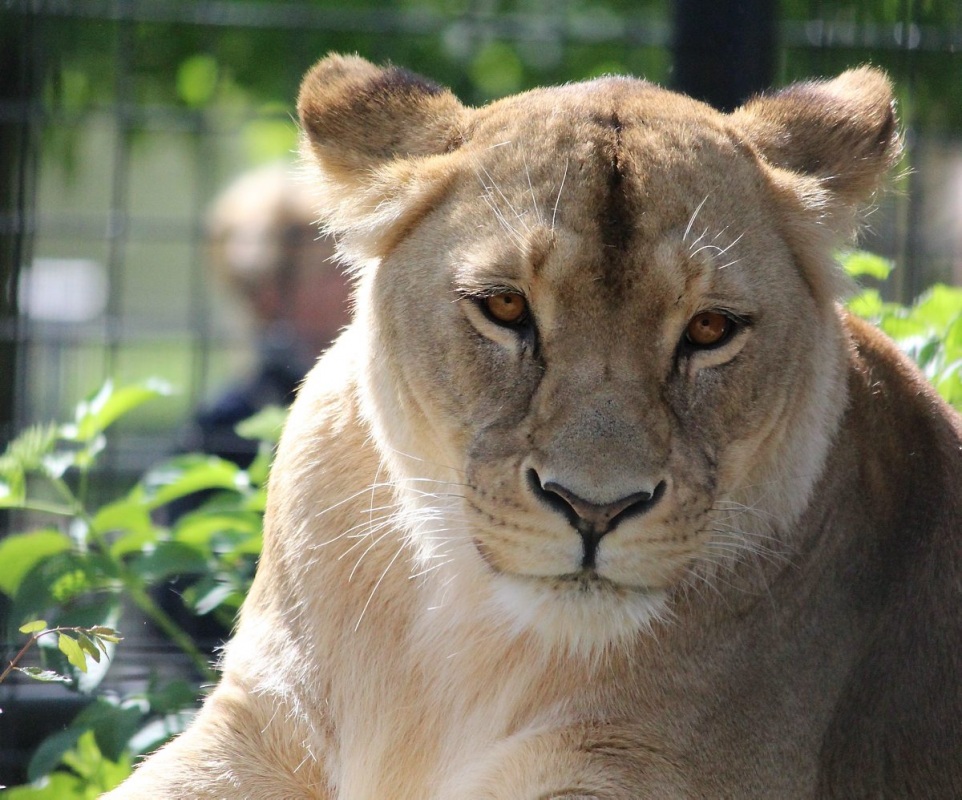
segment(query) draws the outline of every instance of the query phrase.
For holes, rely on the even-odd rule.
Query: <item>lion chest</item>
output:
[[[469,665],[459,654],[449,654],[450,661],[457,662],[451,672],[431,672],[396,657],[393,663],[401,669],[378,686],[376,679],[351,688],[352,709],[345,709],[339,728],[339,744],[334,772],[339,797],[360,800],[390,797],[398,800],[460,797],[465,781],[472,780],[477,765],[504,749],[507,742],[524,739],[530,731],[565,725],[567,718],[556,692],[545,692],[533,670],[528,673],[506,670],[481,673],[492,666],[482,658]]]
[[[567,753],[610,752],[632,793],[610,797],[646,797],[653,787],[668,787],[679,796],[797,796],[813,790],[822,729],[830,710],[823,680],[834,681],[821,657],[802,657],[787,644],[798,630],[763,621],[748,639],[721,628],[718,642],[675,647],[669,640],[599,664],[536,651],[522,636],[513,640],[484,617],[440,624],[390,614],[402,600],[389,588],[379,596],[384,606],[368,610],[376,619],[393,618],[394,636],[372,630],[365,637],[363,624],[351,638],[358,649],[348,653],[341,647],[333,698],[335,744],[327,769],[339,799],[447,800],[488,797],[485,787],[498,787],[492,798],[509,797],[516,763],[531,764]],[[416,592],[409,581],[403,591]]]

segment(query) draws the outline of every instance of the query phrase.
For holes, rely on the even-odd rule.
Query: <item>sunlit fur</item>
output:
[[[932,797],[962,797],[962,640],[958,625],[962,464],[958,420],[886,339],[835,306],[848,284],[831,258],[900,151],[890,87],[882,73],[865,68],[755,99],[729,116],[638,80],[610,78],[529,92],[473,110],[424,78],[333,55],[305,77],[298,106],[319,209],[356,281],[355,320],[307,379],[292,410],[272,469],[262,560],[223,663],[223,677],[186,733],[153,756],[111,797],[167,800],[470,800]],[[686,340],[688,322],[706,311],[729,319],[726,336],[707,349]],[[528,315],[508,324],[485,312],[487,298],[505,293],[522,295]]]

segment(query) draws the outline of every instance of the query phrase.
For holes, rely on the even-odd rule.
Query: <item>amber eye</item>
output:
[[[506,325],[514,325],[523,322],[526,316],[528,308],[526,300],[521,294],[513,292],[505,292],[484,298],[481,302],[492,320],[498,323]]]
[[[685,333],[685,338],[687,342],[695,347],[707,348],[721,344],[732,333],[734,324],[731,318],[722,313],[709,311],[700,313],[695,316],[689,321]]]

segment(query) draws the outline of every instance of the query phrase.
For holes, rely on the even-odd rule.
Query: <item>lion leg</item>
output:
[[[310,732],[287,712],[286,704],[274,697],[253,694],[225,681],[208,700],[189,730],[157,751],[119,787],[105,796],[103,800],[297,800],[329,800],[332,796],[322,767],[312,751]]]
[[[671,800],[689,797],[681,771],[655,747],[647,747],[644,738],[632,731],[594,726],[573,726],[554,730],[539,730],[517,734],[491,748],[485,756],[450,781],[439,795],[440,800],[595,800]]]

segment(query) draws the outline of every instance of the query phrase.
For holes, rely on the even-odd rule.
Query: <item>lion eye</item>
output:
[[[482,304],[491,319],[495,322],[505,325],[515,325],[524,321],[528,310],[527,302],[521,294],[512,292],[504,292],[481,299]]]
[[[689,321],[685,333],[685,340],[694,347],[707,348],[722,344],[731,334],[734,329],[734,324],[731,318],[722,313],[710,311],[699,313]]]

